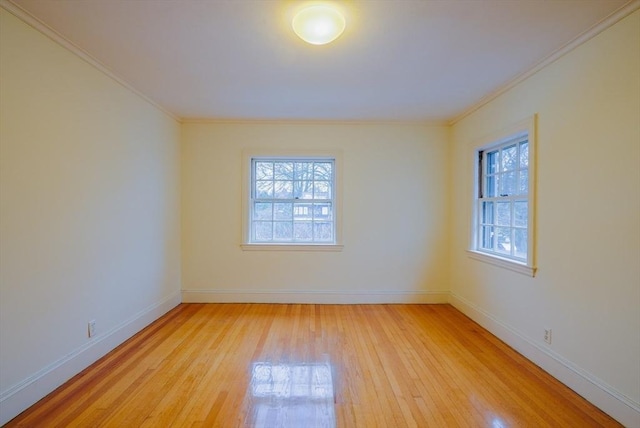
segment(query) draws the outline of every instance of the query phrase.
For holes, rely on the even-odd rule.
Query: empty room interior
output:
[[[86,426],[423,427],[620,426],[640,428],[640,0],[424,0],[388,1],[188,0],[96,1],[0,0],[0,426]]]

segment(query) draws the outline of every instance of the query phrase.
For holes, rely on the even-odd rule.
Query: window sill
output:
[[[241,244],[240,246],[243,251],[293,251],[316,252],[338,252],[343,250],[344,245],[332,244],[306,244],[308,245],[300,244]]]
[[[525,275],[532,277],[534,277],[538,268],[531,266],[512,260],[471,250],[467,250],[468,256],[473,259],[500,267]]]

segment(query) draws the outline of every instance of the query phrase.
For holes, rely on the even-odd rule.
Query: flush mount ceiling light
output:
[[[341,35],[345,27],[345,19],[339,11],[327,5],[315,5],[300,10],[293,18],[292,25],[294,32],[303,40],[310,44],[319,45],[330,43]]]

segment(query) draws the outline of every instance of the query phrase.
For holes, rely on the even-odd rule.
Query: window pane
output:
[[[499,178],[498,174],[493,176],[487,176],[486,179],[486,197],[493,197],[498,196],[498,188]]]
[[[323,180],[327,181],[332,179],[332,163],[328,162],[318,162],[314,164],[314,180]]]
[[[275,198],[280,199],[292,199],[293,195],[293,181],[274,181],[275,191]]]
[[[254,215],[253,220],[272,220],[272,203],[254,203]]]
[[[517,149],[516,145],[512,145],[503,149],[501,153],[501,161],[502,171],[507,171],[516,169],[518,164],[517,153]]]
[[[510,255],[511,249],[511,228],[501,227],[495,227],[496,250],[498,252],[506,255]]]
[[[271,181],[257,181],[256,184],[256,198],[273,198],[273,182]]]
[[[261,242],[272,241],[272,222],[262,221],[258,221],[253,223],[254,227],[255,240]]]
[[[274,176],[275,180],[293,180],[293,162],[275,162],[274,167]]]
[[[324,242],[329,242],[333,240],[332,223],[328,222],[314,222],[314,240]]]
[[[485,249],[492,250],[493,248],[493,227],[489,226],[484,226],[482,227],[481,236],[481,244],[480,242],[481,247]]]
[[[279,241],[291,241],[293,236],[293,224],[290,222],[274,222],[274,240]]]
[[[313,190],[312,181],[293,181],[293,197],[296,199],[313,199]]]
[[[313,177],[313,162],[295,162],[294,175],[295,173],[294,180],[311,180]]]
[[[296,241],[311,241],[313,237],[312,232],[312,226],[311,222],[294,222],[293,227],[293,239]]]
[[[257,161],[255,164],[255,180],[267,180],[273,178],[273,162],[268,162]]]
[[[511,214],[510,210],[511,202],[496,202],[496,224],[503,226],[511,226]]]
[[[528,148],[528,141],[525,141],[520,143],[520,168],[527,168],[528,166],[529,153]]]
[[[331,183],[327,181],[314,181],[314,199],[331,199]]]
[[[493,174],[497,172],[497,168],[498,162],[497,164],[498,156],[499,151],[495,151],[487,153],[486,160],[486,174]]]
[[[332,220],[332,207],[330,203],[321,203],[319,204],[314,204],[314,220]]]
[[[293,205],[289,203],[274,203],[274,220],[291,220],[293,211]]]
[[[521,170],[519,173],[519,194],[524,194],[522,195],[528,194],[528,170]]]
[[[527,243],[528,239],[527,234],[527,229],[515,229],[515,238],[514,255],[519,258],[526,260],[527,256]]]
[[[482,223],[489,224],[493,224],[494,222],[494,203],[492,202],[482,202]]]
[[[516,172],[507,172],[501,176],[501,180],[500,184],[501,184],[500,196],[506,196],[516,194]]]
[[[514,204],[514,225],[520,227],[527,227],[528,223],[528,201],[516,201]]]

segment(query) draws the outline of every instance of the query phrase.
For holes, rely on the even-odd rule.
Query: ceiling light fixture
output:
[[[303,40],[310,44],[319,45],[330,43],[341,35],[345,28],[345,18],[338,10],[326,5],[315,5],[300,10],[293,18],[292,25],[294,32]]]

